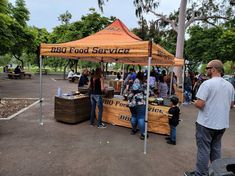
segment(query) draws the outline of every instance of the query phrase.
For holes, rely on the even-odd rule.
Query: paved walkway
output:
[[[0,176],[88,176],[182,176],[185,170],[193,170],[195,162],[196,150],[194,133],[195,129],[194,125],[197,113],[197,110],[191,105],[181,108],[182,113],[181,117],[183,120],[177,128],[177,146],[167,145],[163,136],[151,133],[147,145],[147,154],[143,154],[144,142],[140,140],[138,135],[132,136],[128,128],[109,125],[107,129],[98,129],[94,127],[90,127],[87,122],[74,125],[70,125],[57,122],[54,119],[54,96],[58,87],[61,87],[63,91],[76,90],[77,84],[62,80],[62,76],[47,75],[43,77],[43,96],[45,100],[43,104],[43,126],[39,126],[39,104],[33,107],[9,121],[0,121]],[[39,80],[37,75],[31,79],[17,80],[0,79],[0,97],[22,97],[33,98],[39,96]],[[235,117],[235,107],[231,113],[231,126],[226,132],[223,139],[223,157],[235,157]]]

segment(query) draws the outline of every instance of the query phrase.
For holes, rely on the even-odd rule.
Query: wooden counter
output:
[[[128,106],[127,108],[127,101],[122,101],[124,100],[114,98],[112,99],[103,98],[103,107],[104,105],[103,114],[103,121],[114,125],[118,125],[131,128],[130,117],[131,119],[131,114],[129,108]],[[164,113],[168,113],[169,107],[163,106],[157,106],[149,105],[148,112],[149,110],[148,117],[148,131],[160,134],[169,134],[170,130],[170,128],[168,122],[168,116]]]
[[[91,107],[90,104],[90,100],[88,96],[79,96],[61,97],[57,97],[56,95],[55,99],[54,116],[57,121],[59,121],[67,123],[72,123],[70,124],[76,123],[87,120],[89,120],[90,116]]]

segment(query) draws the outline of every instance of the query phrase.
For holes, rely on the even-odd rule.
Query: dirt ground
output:
[[[0,104],[0,118],[6,118],[16,113],[22,109],[27,107],[32,104],[32,103],[36,101],[37,100],[21,99],[1,99]]]
[[[109,125],[106,129],[99,129],[95,127],[91,127],[88,122],[71,125],[54,121],[54,96],[58,87],[64,92],[76,90],[77,85],[61,79],[63,76],[53,75],[47,75],[43,77],[43,94],[42,117],[43,125],[40,125],[40,105],[38,104],[12,119],[7,121],[0,121],[0,176],[7,176],[80,176],[167,176],[183,176],[184,171],[189,170],[194,170],[196,153],[195,136],[195,122],[198,110],[191,105],[181,107],[181,117],[183,120],[177,128],[177,146],[167,145],[165,141],[165,136],[151,133],[147,142],[147,154],[143,154],[144,146],[144,142],[140,140],[138,135],[130,136],[130,129],[122,127]],[[36,75],[30,79],[18,80],[0,79],[0,97],[17,98],[39,98],[39,77]],[[230,128],[226,130],[223,140],[222,147],[222,158],[235,157],[235,107],[231,111]]]

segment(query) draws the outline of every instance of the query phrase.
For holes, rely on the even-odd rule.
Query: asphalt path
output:
[[[185,170],[194,170],[196,154],[195,133],[195,122],[198,110],[193,105],[181,106],[181,119],[183,120],[177,128],[177,145],[173,146],[166,143],[164,135],[150,133],[147,142],[147,154],[144,154],[144,142],[139,139],[139,134],[134,135],[130,135],[130,129],[122,127],[109,125],[106,129],[100,129],[89,126],[88,121],[72,125],[61,123],[54,120],[54,96],[59,86],[63,92],[66,92],[77,89],[77,84],[63,80],[61,75],[45,75],[43,78],[43,107],[42,115],[43,125],[40,125],[40,108],[39,104],[32,107],[23,113],[8,121],[0,121],[0,176],[86,176],[182,176]],[[0,97],[15,98],[35,98],[39,97],[39,79],[38,75],[34,75],[32,79],[14,80],[7,79],[2,76],[0,80]],[[232,108],[230,116],[230,128],[225,131],[222,143],[222,158],[230,158],[235,156],[235,108]]]

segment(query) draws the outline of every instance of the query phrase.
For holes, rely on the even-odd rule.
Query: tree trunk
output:
[[[66,69],[70,63],[71,59],[70,61],[69,59],[64,67],[63,79],[65,80],[66,78]]]
[[[185,20],[186,12],[187,0],[181,0],[180,6],[179,19],[178,33],[177,38],[176,53],[176,57],[182,59],[183,59],[184,46],[185,28]],[[183,82],[182,84],[183,71],[181,67],[176,67],[175,66],[174,71],[177,77],[177,84],[178,86],[182,86]]]
[[[74,60],[75,64],[75,73],[77,73],[77,70],[78,60]]]
[[[21,68],[24,69],[24,62],[21,58],[20,60],[20,56],[13,55],[15,58],[21,62]]]

